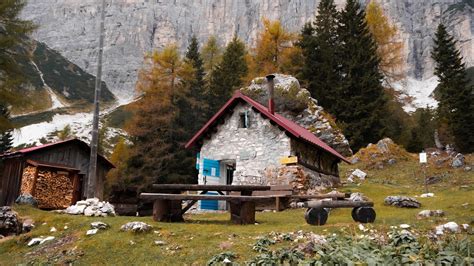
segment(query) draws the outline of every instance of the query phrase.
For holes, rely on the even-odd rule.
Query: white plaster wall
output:
[[[201,164],[204,158],[215,160],[225,160],[232,159],[236,161],[236,168],[234,175],[233,184],[266,184],[266,180],[264,176],[264,170],[268,167],[276,167],[280,165],[279,159],[290,155],[291,151],[290,138],[281,130],[277,126],[271,125],[270,120],[264,118],[257,112],[253,111],[249,105],[241,103],[235,107],[232,115],[228,116],[224,124],[218,126],[217,131],[210,139],[205,139],[200,152]],[[248,110],[250,123],[249,128],[239,128],[240,113]],[[215,183],[225,184],[226,180],[225,171],[221,168],[221,179]],[[201,174],[199,176],[199,183],[203,183],[203,178]],[[207,177],[208,185],[211,178]]]

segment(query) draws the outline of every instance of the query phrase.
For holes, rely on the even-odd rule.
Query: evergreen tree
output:
[[[317,99],[320,105],[331,111],[334,100],[333,93],[334,88],[338,86],[340,79],[338,71],[339,63],[338,46],[339,48],[338,31],[338,17],[339,15],[333,0],[322,0],[318,7],[318,13],[313,24],[306,24],[302,31],[302,37],[299,45],[303,50],[305,61],[302,71],[302,78],[307,82],[308,88],[312,96]]]
[[[408,152],[414,152],[418,153],[425,149],[434,145],[434,132],[435,128],[434,123],[434,114],[432,110],[428,107],[424,108],[419,108],[413,113],[415,126],[411,129],[410,134],[411,136],[408,142],[407,147]]]
[[[235,90],[239,89],[242,86],[244,77],[248,74],[248,68],[246,60],[246,51],[245,44],[235,36],[234,36],[233,40],[227,45],[223,55],[222,60],[214,69],[210,74],[209,91],[209,98],[208,102],[209,106],[208,114],[208,118],[215,114],[216,111],[231,97]]]
[[[328,108],[337,118],[342,125],[345,135],[349,140],[352,148],[356,151],[369,143],[374,143],[384,136],[384,130],[383,121],[385,105],[385,100],[383,88],[381,83],[383,77],[379,70],[379,64],[380,60],[377,54],[377,46],[368,28],[365,18],[365,13],[358,2],[354,0],[348,0],[345,7],[341,12],[340,21],[340,26],[338,32],[340,43],[339,47],[340,66],[339,70],[341,79],[340,85],[332,92],[335,100]]]
[[[145,186],[155,182],[192,182],[192,169],[194,165],[194,159],[188,157],[189,151],[182,149],[185,142],[183,121],[179,107],[186,97],[190,82],[194,77],[194,70],[192,66],[181,59],[176,45],[166,47],[163,51],[154,53],[146,58],[146,65],[140,73],[137,88],[143,95],[142,99],[136,104],[136,115],[128,128],[134,143],[133,152],[128,162],[127,174],[132,176],[134,180]]]
[[[186,86],[190,87],[188,92],[187,90],[187,97],[183,97],[183,102],[179,103],[180,112],[180,116],[182,116],[187,135],[186,137],[191,137],[199,128],[203,126],[206,121],[206,110],[207,110],[205,85],[204,78],[205,74],[204,69],[204,64],[199,51],[199,45],[196,37],[193,36],[188,47],[185,57],[185,59],[194,69],[194,76]]]
[[[9,128],[5,130],[0,130],[0,154],[1,154],[7,151],[12,148],[13,142],[12,128]],[[3,105],[0,104],[0,118],[5,119],[3,120],[9,121],[10,115],[8,108]]]
[[[0,3],[0,98],[1,104],[6,106],[12,103],[22,100],[20,96],[15,93],[15,87],[21,83],[24,74],[20,71],[18,63],[18,58],[23,57],[28,57],[26,49],[16,49],[19,44],[25,43],[25,36],[31,33],[35,28],[32,22],[23,20],[19,18],[21,11],[26,4],[26,0],[2,0]],[[0,120],[0,130],[6,130],[12,127],[6,120]]]
[[[474,122],[474,87],[469,85],[469,81],[466,75],[466,69],[459,51],[456,47],[456,42],[453,37],[449,35],[444,25],[441,23],[438,27],[435,35],[432,56],[436,63],[434,74],[438,76],[439,84],[436,90],[437,97],[439,101],[438,112],[438,119],[441,127],[445,124],[454,138],[455,145],[458,150],[464,152],[470,152],[474,151]]]

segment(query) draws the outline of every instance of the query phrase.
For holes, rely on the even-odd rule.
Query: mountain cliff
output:
[[[158,0],[117,0],[108,2],[106,12],[106,37],[104,79],[110,89],[124,102],[132,98],[137,75],[145,53],[174,41],[184,50],[187,45],[190,35],[195,34],[203,42],[212,34],[217,37],[221,45],[225,45],[235,34],[248,43],[253,44],[262,25],[261,18],[279,19],[285,27],[292,31],[299,31],[304,23],[314,18],[319,1],[309,0],[262,0],[231,1],[227,0],[201,0],[197,1],[179,0],[170,1]],[[440,21],[446,23],[449,29],[459,41],[459,47],[468,66],[474,65],[474,43],[473,38],[474,22],[472,18],[474,4],[472,0],[396,0],[378,0],[388,15],[400,29],[399,38],[405,43],[406,71],[410,78],[418,80],[429,79],[433,74],[433,63],[430,57],[430,53],[434,31]],[[67,58],[90,73],[95,74],[98,36],[99,3],[94,0],[30,0],[23,12],[23,18],[34,20],[40,27],[33,36],[63,54]],[[339,7],[344,6],[344,0],[335,1]],[[361,0],[362,4],[367,4],[368,0]]]

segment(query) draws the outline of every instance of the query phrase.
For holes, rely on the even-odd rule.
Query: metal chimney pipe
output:
[[[274,81],[275,75],[274,75],[271,74],[266,76],[268,89],[269,91],[268,110],[271,114],[274,114],[275,110],[274,95]]]

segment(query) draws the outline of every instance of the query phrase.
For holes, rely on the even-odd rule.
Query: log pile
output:
[[[34,192],[35,197],[38,202],[38,207],[45,209],[62,209],[66,208],[72,204],[73,194],[73,183],[68,173],[60,172],[56,172],[44,170],[39,170],[36,183],[36,188]]]
[[[20,195],[27,194],[33,195],[34,184],[35,176],[37,169],[36,167],[32,166],[26,166],[28,167],[24,168],[22,178],[20,191]]]

